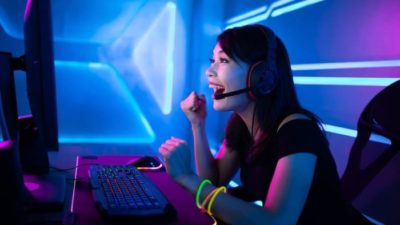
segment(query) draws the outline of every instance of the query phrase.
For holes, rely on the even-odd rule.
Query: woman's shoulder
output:
[[[302,113],[292,113],[283,118],[283,119],[279,124],[277,130],[277,134],[280,130],[280,129],[289,123],[293,122],[294,121],[299,122],[297,121],[301,120],[301,122],[306,122],[307,125],[307,122],[313,122],[313,119],[309,116]]]
[[[277,137],[278,148],[282,151],[282,154],[286,155],[291,153],[302,152],[310,152],[315,154],[322,148],[326,148],[328,145],[327,140],[322,129],[317,121],[311,118],[306,115],[300,114],[291,115],[284,117],[289,119],[283,119],[281,123],[280,129],[278,130]]]

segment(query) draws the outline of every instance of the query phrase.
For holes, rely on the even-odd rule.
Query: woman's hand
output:
[[[197,126],[203,124],[206,116],[206,105],[205,96],[203,95],[199,95],[195,92],[193,91],[187,98],[180,103],[181,108],[192,125],[193,126]]]
[[[194,174],[191,165],[191,152],[187,145],[186,141],[178,138],[173,137],[167,140],[159,147],[159,151],[165,160],[165,164],[167,172],[174,180],[181,184],[185,178]]]

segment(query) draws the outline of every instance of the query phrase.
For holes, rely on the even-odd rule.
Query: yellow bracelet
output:
[[[218,189],[219,188],[216,188],[212,190],[206,197],[203,201],[200,208],[202,212],[207,213],[206,206],[209,201],[214,194]]]
[[[222,191],[225,193],[226,193],[226,187],[224,186],[220,186],[222,187],[218,187],[216,191],[213,194],[208,205],[207,210],[208,213],[211,217],[212,215],[211,208],[218,194]]]

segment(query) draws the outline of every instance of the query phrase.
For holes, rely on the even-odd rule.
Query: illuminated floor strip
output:
[[[338,85],[361,86],[387,86],[400,79],[400,78],[377,78],[355,77],[318,77],[298,76],[294,76],[294,83],[300,85]]]
[[[292,70],[294,71],[311,70],[321,70],[342,69],[363,68],[370,68],[391,67],[400,67],[400,60],[396,59],[398,60],[390,60],[370,61],[366,61],[344,62],[340,62],[324,63],[302,64],[296,64],[292,65]]]
[[[327,124],[323,124],[325,131],[332,133],[338,134],[355,138],[357,135],[357,130],[350,129],[332,125]],[[374,134],[371,134],[370,139],[372,141],[376,142],[390,145],[391,143],[392,142],[388,139],[382,136]]]

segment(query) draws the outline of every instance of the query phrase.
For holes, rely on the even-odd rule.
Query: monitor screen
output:
[[[20,116],[20,138],[21,160],[24,171],[30,173],[47,173],[49,168],[48,156],[47,152],[50,151],[58,150],[58,130],[54,65],[53,52],[53,41],[50,0],[27,0],[24,16],[24,29],[25,59],[26,79],[28,99],[32,115],[24,116]]]

